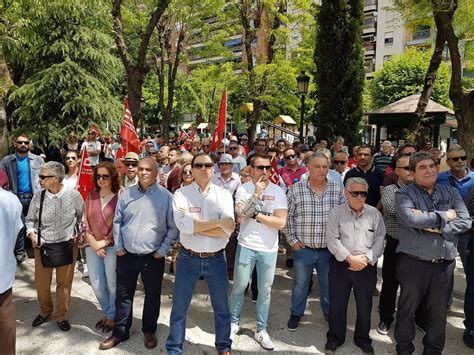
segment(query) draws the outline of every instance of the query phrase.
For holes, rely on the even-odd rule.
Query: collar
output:
[[[54,194],[47,190],[46,191],[45,195],[49,198],[51,199],[55,197],[59,199],[60,198],[62,197],[66,189],[65,189],[63,185],[60,191],[58,193]]]
[[[449,178],[451,176],[458,181],[465,181],[463,180],[474,178],[474,172],[470,171],[467,167],[465,170],[467,173],[465,177],[460,180],[459,180],[452,174],[451,170],[448,170],[446,173]]]
[[[156,181],[155,184],[150,185],[146,191],[142,191],[142,190],[139,183],[136,185],[139,191],[144,194],[148,193],[152,193],[159,188],[158,187]]]
[[[357,213],[353,210],[351,209],[348,202],[347,202],[344,204],[346,209],[349,213],[351,215],[357,218],[363,215],[365,211],[366,207],[366,205],[365,203],[360,214],[358,216]]]
[[[360,170],[358,164],[355,168],[358,172],[366,174],[370,172],[373,172],[375,170],[375,166],[373,163],[372,166],[369,170],[366,171],[368,172],[364,172],[361,168]]]
[[[229,179],[227,180],[226,181],[222,175],[222,173],[218,173],[218,174],[217,178],[224,182],[227,182],[232,180],[236,180],[235,173],[231,172],[231,175]]]
[[[125,175],[125,178],[128,183],[132,183],[137,182],[138,184],[138,176],[134,176],[136,177],[132,180],[129,180],[128,176]]]
[[[422,187],[415,182],[413,182],[412,185],[414,186],[422,192],[425,193],[430,196],[434,193],[436,192],[438,184],[435,184],[433,190],[432,194],[429,193],[428,190],[423,187]]]
[[[206,196],[208,195],[212,186],[213,185],[211,181],[209,183],[207,186],[207,191],[203,191],[198,184],[194,181],[192,181],[194,182],[190,185],[193,186],[194,190],[201,194],[201,195]]]

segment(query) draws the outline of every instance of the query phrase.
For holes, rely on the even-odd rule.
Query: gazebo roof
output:
[[[290,117],[292,116],[284,115],[280,115],[272,122],[275,124],[281,125],[283,123],[291,125],[296,125],[296,122]]]
[[[413,94],[388,105],[368,113],[368,115],[376,114],[378,115],[401,114],[405,113],[407,114],[411,114],[415,113],[418,103],[421,94]],[[454,115],[454,112],[450,109],[430,99],[426,108],[426,115],[428,116],[432,114],[443,113]]]

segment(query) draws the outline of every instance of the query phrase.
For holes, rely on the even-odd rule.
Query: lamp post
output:
[[[300,126],[299,139],[301,143],[304,143],[304,135],[303,131],[304,127],[304,120],[305,100],[305,96],[308,92],[308,88],[310,79],[310,77],[305,74],[305,71],[301,71],[301,73],[297,78],[298,93],[301,95],[300,121]]]

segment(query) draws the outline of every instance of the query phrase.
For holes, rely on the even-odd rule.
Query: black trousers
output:
[[[377,278],[376,271],[376,267],[369,265],[361,271],[355,272],[348,269],[349,265],[345,262],[338,262],[333,255],[330,260],[329,269],[329,297],[330,301],[329,314],[329,330],[327,333],[327,338],[329,342],[335,342],[338,346],[344,343],[347,329],[347,308],[351,291],[353,288],[356,304],[357,315],[355,327],[354,340],[356,345],[360,346],[366,344],[371,344],[372,341],[369,336],[371,325],[371,318],[372,300],[376,285]]]
[[[386,235],[386,244],[384,252],[384,256],[382,270],[382,276],[383,280],[379,303],[379,310],[380,320],[388,324],[392,323],[394,321],[394,317],[396,302],[396,298],[399,284],[396,275],[396,261],[397,259],[396,248],[398,244],[398,240]]]
[[[398,306],[395,329],[395,339],[397,343],[397,354],[412,354],[415,350],[413,343],[416,331],[414,322],[417,309],[423,313],[423,319],[417,318],[417,322],[421,324],[426,333],[423,339],[424,350],[423,354],[441,354],[443,350],[445,341],[445,331],[447,312],[447,304],[453,277],[455,262],[451,260],[436,264],[416,259],[405,254],[399,254],[397,262],[397,276],[401,290]]]
[[[129,331],[132,324],[133,312],[133,301],[139,274],[141,274],[141,279],[144,286],[145,296],[142,317],[142,329],[143,333],[155,334],[157,327],[157,323],[160,311],[161,296],[163,273],[164,275],[165,258],[156,259],[151,255],[139,256],[128,253],[123,256],[117,257],[116,306],[115,326],[112,335],[123,341],[129,339]]]

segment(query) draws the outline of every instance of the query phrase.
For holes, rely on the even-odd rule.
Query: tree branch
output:
[[[121,14],[121,0],[112,0],[112,8],[113,24],[116,35],[115,40],[117,46],[118,52],[121,58],[125,68],[127,72],[130,70],[132,65],[126,44],[123,35],[123,30]]]

